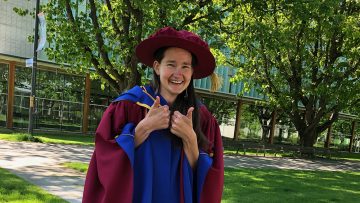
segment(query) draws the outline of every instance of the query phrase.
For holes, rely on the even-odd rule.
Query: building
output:
[[[85,76],[69,74],[63,69],[48,59],[42,50],[38,55],[38,62],[36,96],[36,114],[34,124],[34,129],[80,132],[94,131],[101,117],[102,113],[115,93],[108,88],[101,89],[100,81],[90,81],[89,76]],[[29,117],[29,97],[31,90],[31,68],[25,67],[25,59],[33,58],[33,43],[28,42],[28,36],[33,35],[34,25],[34,18],[18,16],[12,9],[17,7],[30,10],[34,9],[35,1],[26,1],[16,0],[14,1],[0,1],[0,12],[2,15],[0,18],[0,61],[1,89],[0,100],[1,104],[0,111],[0,126],[11,128],[27,128]]]

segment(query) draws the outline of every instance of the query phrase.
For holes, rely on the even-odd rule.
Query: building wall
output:
[[[6,1],[2,0],[0,2],[0,54],[8,55],[23,58],[33,58],[33,43],[28,41],[28,37],[34,35],[35,19],[31,17],[27,16],[21,16],[14,12],[14,8],[28,9],[31,13],[35,10],[36,0],[10,0]],[[38,55],[38,60],[47,60],[46,56],[42,51]]]
[[[6,121],[8,93],[7,85],[9,64],[11,63],[15,64],[15,82],[13,112],[12,123],[14,128],[27,128],[28,124],[28,118],[29,96],[31,89],[31,68],[25,68],[25,59],[34,57],[33,42],[29,42],[28,38],[34,36],[35,18],[29,15],[21,16],[13,10],[17,8],[34,12],[36,4],[36,0],[10,0],[6,1],[0,0],[0,73],[1,77],[0,96],[0,102],[3,104],[0,113],[0,126],[4,127],[8,121]],[[84,86],[85,75],[74,75],[68,74],[57,65],[53,63],[49,62],[44,51],[39,51],[38,56],[37,83],[36,88],[36,114],[33,129],[82,132],[84,100],[85,91]],[[104,110],[115,95],[109,88],[101,89],[98,81],[92,81],[93,84],[90,90],[90,103],[89,107],[90,111],[88,117],[89,123],[87,131],[94,132]],[[48,0],[40,0],[43,5]],[[78,83],[81,86],[73,86]]]

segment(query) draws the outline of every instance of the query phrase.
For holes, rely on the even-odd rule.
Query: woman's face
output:
[[[178,95],[184,91],[188,86],[191,80],[193,72],[192,63],[192,56],[190,52],[181,48],[174,47],[170,47],[164,52],[164,56],[161,62],[155,61],[154,62],[153,66],[156,73],[160,78],[160,94],[166,99],[169,104],[173,103]]]

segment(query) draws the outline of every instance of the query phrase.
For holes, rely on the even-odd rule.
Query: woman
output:
[[[136,86],[118,97],[108,108],[105,112],[96,132],[95,149],[90,164],[84,188],[83,202],[187,202],[220,202],[223,188],[223,157],[221,137],[218,124],[206,107],[196,100],[193,83],[193,79],[203,78],[212,74],[215,68],[215,60],[206,42],[193,33],[184,30],[178,31],[170,27],[164,27],[139,44],[136,48],[136,55],[143,64],[154,67],[154,77],[153,84],[142,87]]]

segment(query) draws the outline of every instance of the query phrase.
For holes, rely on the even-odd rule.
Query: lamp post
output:
[[[38,15],[39,11],[40,0],[37,0],[36,3],[35,22],[35,26],[34,43],[33,64],[32,68],[31,81],[31,92],[29,100],[29,118],[28,129],[28,133],[32,135],[33,133],[34,114],[35,110],[35,104],[36,84],[36,79],[37,59],[37,51],[38,43],[39,35],[38,37],[39,27],[39,19],[37,15]]]

